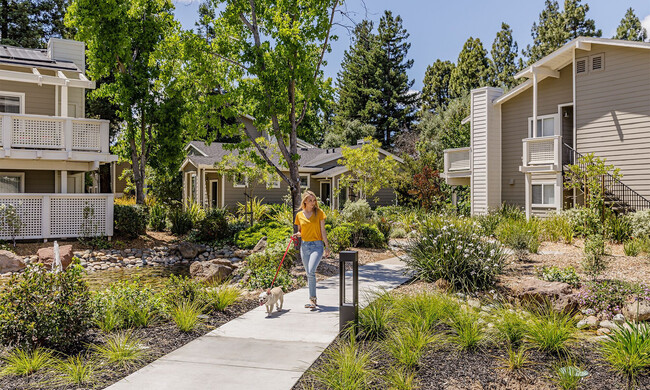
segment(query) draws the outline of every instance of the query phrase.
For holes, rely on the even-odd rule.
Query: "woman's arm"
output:
[[[327,232],[325,226],[325,221],[323,218],[320,222],[321,233],[322,235],[323,241],[325,245],[325,257],[329,257],[331,252],[328,241],[327,236]]]

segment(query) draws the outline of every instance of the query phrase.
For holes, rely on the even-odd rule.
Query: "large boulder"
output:
[[[650,321],[650,301],[644,300],[631,300],[626,303],[623,308],[622,312],[625,317],[629,320],[634,321]]]
[[[176,247],[181,256],[185,259],[193,259],[206,250],[204,246],[188,242],[182,242]]]
[[[26,266],[21,257],[12,252],[5,250],[0,250],[0,274],[10,272],[17,272],[25,268]]]
[[[36,262],[44,265],[48,270],[51,269],[55,259],[53,246],[39,249],[37,253],[38,259]],[[64,271],[67,267],[71,264],[73,255],[72,245],[63,245],[59,247],[60,260]]]
[[[229,260],[223,259],[214,259],[212,260],[192,263],[190,267],[190,273],[191,277],[205,282],[215,282],[219,283],[229,277],[235,268]]]
[[[255,253],[263,251],[266,249],[268,245],[266,236],[263,236],[254,247],[251,252],[251,253]]]
[[[575,311],[579,308],[578,294],[575,294],[569,284],[560,282],[549,282],[534,278],[515,278],[503,277],[500,283],[500,287],[506,290],[508,295],[516,298],[523,303],[543,304],[550,302],[555,310],[566,313]]]

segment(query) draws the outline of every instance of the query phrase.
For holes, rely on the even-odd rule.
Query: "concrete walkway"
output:
[[[319,310],[313,312],[303,307],[308,301],[307,287],[285,294],[283,312],[276,312],[267,319],[264,306],[257,308],[227,323],[207,334],[164,356],[108,388],[112,390],[134,389],[139,390],[157,389],[192,390],[199,389],[240,390],[257,389],[274,390],[289,390],[335,338],[339,327],[338,310],[339,276],[317,282]],[[405,266],[399,259],[394,258],[359,267],[359,285],[361,304],[365,304],[368,292],[395,288],[410,278],[404,275]]]

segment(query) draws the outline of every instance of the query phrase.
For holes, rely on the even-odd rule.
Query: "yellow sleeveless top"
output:
[[[321,220],[324,220],[326,218],[326,214],[320,209],[318,209],[318,212],[313,212],[310,218],[306,218],[303,211],[297,212],[295,219],[294,224],[300,226],[301,236],[303,241],[316,241],[323,240],[321,229]]]

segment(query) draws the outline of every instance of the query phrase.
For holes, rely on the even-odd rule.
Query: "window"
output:
[[[532,118],[529,118],[529,137],[534,138],[554,136],[556,127],[556,121],[558,121],[558,115],[555,114],[553,115],[538,116],[537,123],[537,130],[536,134],[533,134],[533,123]]]
[[[24,94],[20,93],[0,92],[0,113],[6,113],[21,114],[23,111]]]
[[[308,188],[310,185],[310,176],[308,175],[300,175],[300,184],[301,188]]]
[[[247,186],[247,178],[244,174],[238,173],[234,175],[233,180],[233,187],[236,188],[243,188]]]
[[[18,172],[15,173],[11,172],[0,172],[0,193],[24,193],[24,173]]]
[[[532,205],[555,205],[555,184],[532,184]]]

